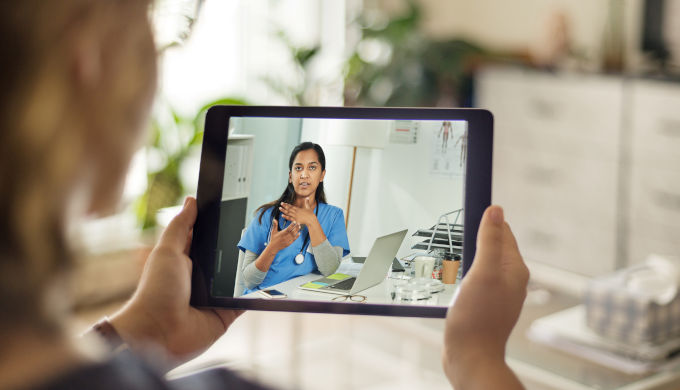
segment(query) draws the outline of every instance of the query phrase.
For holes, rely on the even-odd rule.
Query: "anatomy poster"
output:
[[[431,134],[432,144],[430,167],[431,174],[453,177],[463,176],[465,172],[465,166],[467,154],[467,122],[463,121],[438,121],[432,122],[429,133]]]

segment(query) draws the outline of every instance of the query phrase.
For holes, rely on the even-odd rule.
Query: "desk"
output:
[[[270,287],[286,294],[290,300],[316,301],[329,301],[340,295],[329,293],[305,290],[297,288],[299,286],[322,277],[322,275],[314,272],[309,274],[300,276]],[[367,297],[364,302],[374,304],[393,304],[392,295],[395,283],[399,283],[402,279],[388,277],[379,284],[357,293],[357,295],[361,295]],[[416,305],[441,306],[448,306],[458,285],[444,285],[445,287],[443,291],[433,294],[432,299],[422,303],[412,303]],[[242,296],[241,298],[266,299],[258,292],[256,291]],[[340,301],[342,302],[355,303],[348,301]]]

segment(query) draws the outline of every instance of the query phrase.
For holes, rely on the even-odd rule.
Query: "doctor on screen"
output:
[[[323,275],[330,275],[336,271],[342,258],[350,253],[343,212],[340,208],[327,204],[323,187],[326,162],[324,152],[318,144],[304,142],[294,147],[289,160],[289,179],[288,184],[280,198],[259,207],[256,211],[256,216],[248,227],[238,245],[239,249],[245,252],[242,275],[245,287],[244,294],[272,286],[298,276],[319,270]]]

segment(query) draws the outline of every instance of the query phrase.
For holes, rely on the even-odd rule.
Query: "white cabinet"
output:
[[[680,84],[631,78],[552,73],[506,68],[492,68],[481,72],[477,80],[478,105],[491,111],[495,117],[493,201],[504,206],[525,258],[589,276],[597,275],[643,261],[651,253],[680,257]]]
[[[517,69],[487,69],[477,78],[478,107],[489,109],[494,115],[493,202],[504,206],[507,218],[516,234],[524,258],[590,276],[605,273],[618,267],[617,237],[620,220],[618,197],[620,182],[620,137],[623,95],[623,83],[616,78],[567,74],[554,74]]]
[[[634,263],[641,262],[650,253],[680,256],[680,85],[651,81],[636,81],[632,88],[632,103],[630,136],[631,164],[629,188],[630,194],[628,237],[627,241],[630,261]]]
[[[254,137],[251,135],[231,135],[228,140],[225,161],[222,201],[232,199],[249,197],[253,156],[253,143]]]
[[[666,167],[680,172],[680,85],[651,81],[636,81],[630,89],[632,93],[631,103],[632,143],[632,155],[635,165],[641,164],[647,167]]]

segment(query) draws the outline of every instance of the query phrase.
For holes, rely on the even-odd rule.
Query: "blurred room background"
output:
[[[162,210],[181,203],[184,196],[196,194],[203,114],[213,104],[477,107],[490,110],[495,118],[493,202],[502,205],[533,275],[526,311],[535,317],[579,302],[591,279],[642,262],[650,255],[680,256],[680,1],[674,0],[318,0],[158,0],[153,12],[160,56],[160,84],[147,146],[140,150],[131,167],[121,213],[102,220],[89,221],[80,229],[83,255],[76,285],[81,328],[117,307],[133,291],[146,254],[170,212]],[[207,353],[175,371],[172,375],[223,363],[284,388],[367,389],[449,388],[440,368],[441,320],[249,312]],[[640,388],[657,388],[658,376],[617,374],[556,352],[545,352],[524,338],[528,318],[514,334],[508,354],[529,388],[619,388],[636,381]],[[330,348],[342,350],[335,358],[319,353]],[[289,152],[289,144],[265,146]],[[547,368],[537,363],[551,361]]]

